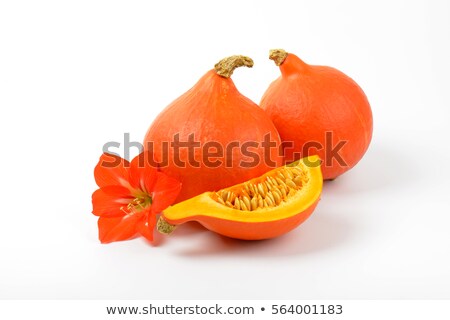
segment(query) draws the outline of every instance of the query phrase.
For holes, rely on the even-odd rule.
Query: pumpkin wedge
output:
[[[157,225],[158,231],[165,234],[171,233],[177,225],[190,221],[197,221],[205,227],[210,230],[228,237],[246,240],[257,240],[273,238],[289,232],[308,218],[314,210],[319,200],[322,188],[322,175],[320,167],[320,160],[318,156],[309,156],[288,165],[274,169],[254,179],[214,192],[206,192],[167,208],[161,215]]]

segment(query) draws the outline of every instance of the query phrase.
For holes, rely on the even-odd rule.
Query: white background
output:
[[[0,118],[1,141],[0,298],[188,299],[414,298],[450,298],[450,149],[449,145],[450,97],[450,2],[446,1],[160,1],[3,1],[0,5]],[[334,66],[354,78],[366,92],[374,112],[374,134],[371,146],[364,159],[351,172],[324,186],[322,200],[312,217],[296,230],[277,239],[257,242],[243,242],[222,237],[195,225],[181,227],[169,238],[160,238],[153,247],[141,239],[105,245],[98,243],[96,219],[91,213],[90,195],[96,188],[92,172],[106,141],[123,141],[123,132],[130,132],[132,140],[140,141],[157,113],[189,88],[221,58],[234,54],[246,54],[255,60],[255,68],[236,71],[233,77],[240,91],[257,103],[270,82],[279,76],[279,71],[267,57],[270,48],[283,48],[298,55],[308,63]]]

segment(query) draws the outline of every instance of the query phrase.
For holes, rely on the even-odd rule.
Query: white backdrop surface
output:
[[[450,298],[450,149],[449,145],[450,97],[450,1],[238,1],[1,1],[0,6],[0,115],[1,145],[0,298],[111,299],[183,299],[420,298]],[[309,63],[333,66],[353,77],[366,92],[374,113],[374,134],[371,146],[364,159],[350,172],[324,186],[322,200],[312,217],[300,227],[287,235],[270,241],[245,242],[224,238],[193,224],[180,229],[170,238],[159,237],[154,247],[140,239],[106,245],[98,243],[96,219],[91,213],[91,194],[96,188],[92,172],[106,141],[123,141],[123,134],[128,131],[134,140],[140,141],[154,117],[169,103],[188,89],[221,58],[234,54],[245,54],[255,59],[254,69],[236,70],[233,78],[240,91],[257,103],[270,82],[279,76],[279,71],[267,57],[269,49],[280,47],[296,54]]]

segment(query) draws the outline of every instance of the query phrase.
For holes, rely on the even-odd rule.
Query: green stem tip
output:
[[[175,230],[176,226],[169,223],[161,216],[160,216],[157,223],[157,230],[162,234],[168,235],[172,233]]]

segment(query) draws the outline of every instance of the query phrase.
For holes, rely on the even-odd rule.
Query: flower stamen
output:
[[[147,208],[152,202],[151,197],[145,196],[143,197],[137,197],[132,200],[128,203],[126,207],[124,206],[120,207],[120,210],[124,212],[127,215],[131,215],[136,213],[142,210]]]

